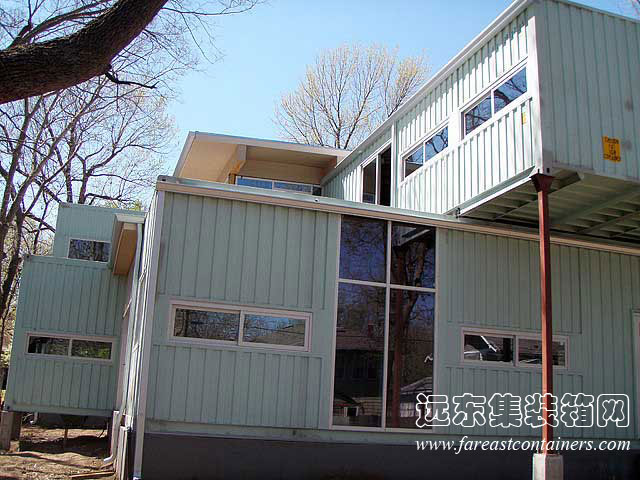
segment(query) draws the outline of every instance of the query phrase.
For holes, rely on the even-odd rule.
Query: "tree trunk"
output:
[[[18,45],[0,51],[0,104],[70,87],[108,72],[112,59],[138,36],[151,21],[168,0],[120,0],[110,9],[73,34],[41,43]]]

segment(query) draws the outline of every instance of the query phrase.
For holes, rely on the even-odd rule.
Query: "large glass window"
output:
[[[236,345],[249,345],[282,349],[309,350],[309,338],[311,314],[304,312],[294,312],[246,307],[225,306],[208,304],[201,307],[177,305],[173,305],[173,324],[172,328],[174,340],[187,340],[223,342]]]
[[[400,224],[379,220],[344,216],[342,219],[335,360],[333,424],[339,426],[390,428],[417,428],[416,396],[420,393],[427,395],[433,393],[433,335],[435,304],[435,232],[433,228],[417,225]],[[385,357],[387,366],[385,375]]]
[[[334,400],[333,409],[334,425],[345,425],[375,427],[381,426],[382,414],[384,344],[385,338],[384,328],[385,320],[385,288],[345,283],[341,283],[339,287],[336,335],[336,364],[340,364],[343,371],[341,378],[336,375],[334,386]]]
[[[391,283],[398,285],[417,287],[435,288],[435,230],[431,227],[419,225],[411,225],[394,223],[392,227],[391,264]]]
[[[384,283],[386,280],[387,222],[380,220],[374,220],[358,217],[344,216],[341,225],[340,260],[340,278]]]
[[[107,262],[109,259],[110,247],[110,243],[106,242],[90,240],[75,239],[71,238],[69,244],[68,258],[103,262]]]
[[[435,294],[418,292],[414,290],[406,290],[392,289],[389,319],[389,336],[387,382],[387,427],[402,428],[415,428],[418,415],[416,398],[418,394],[429,395],[433,393],[433,335],[435,304]]]

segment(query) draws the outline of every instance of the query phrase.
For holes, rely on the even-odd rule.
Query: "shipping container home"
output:
[[[147,215],[82,206],[62,206],[52,256],[28,258],[23,275],[6,400],[7,409],[112,417],[112,456],[120,478],[442,478],[521,478],[531,475],[533,448],[502,451],[417,450],[416,441],[537,441],[543,429],[524,423],[436,423],[437,396],[528,396],[553,390],[556,397],[626,395],[618,420],[554,426],[555,438],[593,443],[593,448],[562,450],[566,478],[637,478],[640,455],[640,104],[640,23],[562,0],[518,1],[506,10],[354,151],[197,132],[189,134],[173,175],[160,177]]]

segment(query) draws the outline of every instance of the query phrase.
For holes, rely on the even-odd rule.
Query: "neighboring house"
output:
[[[537,192],[530,178],[552,176],[550,202],[553,333],[552,357],[555,393],[624,394],[630,398],[628,426],[557,427],[555,436],[575,440],[629,440],[630,452],[563,452],[568,478],[637,478],[640,431],[638,353],[640,338],[640,23],[561,0],[518,1],[508,8],[353,152],[281,142],[190,132],[173,176],[161,176],[148,214],[72,205],[61,205],[52,257],[28,257],[22,278],[6,403],[10,410],[105,416],[113,418],[113,451],[120,475],[142,478],[424,478],[478,478],[478,471],[503,479],[530,476],[532,452],[416,452],[415,440],[539,439],[541,431],[523,425],[501,428],[488,425],[417,428],[419,393],[447,395],[510,393],[523,396],[541,391],[541,306]]]

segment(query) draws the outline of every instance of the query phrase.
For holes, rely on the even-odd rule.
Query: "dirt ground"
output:
[[[28,426],[23,425],[19,442],[12,442],[11,452],[0,452],[0,480],[14,479],[19,480],[28,480],[39,479],[48,480],[69,479],[73,475],[110,471],[102,464],[102,459],[108,456],[108,449],[106,432],[98,429],[70,429],[66,449],[63,450],[62,440],[64,433],[63,429]],[[102,480],[112,480],[116,477],[102,477]]]

